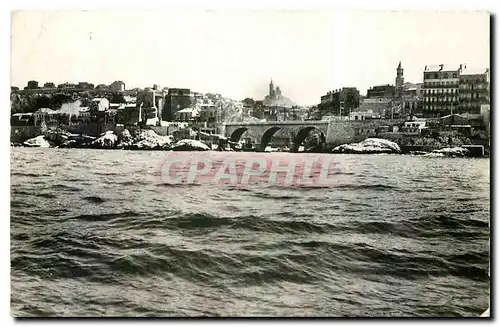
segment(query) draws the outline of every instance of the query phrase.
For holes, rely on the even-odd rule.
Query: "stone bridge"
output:
[[[248,131],[248,134],[258,140],[257,149],[264,150],[271,140],[274,134],[279,130],[281,130],[283,134],[288,135],[291,141],[290,148],[290,152],[296,152],[311,130],[317,130],[321,132],[321,137],[322,143],[326,143],[329,126],[329,121],[286,121],[282,122],[272,121],[267,122],[232,122],[223,124],[224,135],[234,142],[238,142],[243,134]]]

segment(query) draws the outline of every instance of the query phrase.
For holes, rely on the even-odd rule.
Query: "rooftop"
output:
[[[198,114],[198,110],[195,108],[187,108],[177,111],[177,113],[193,113],[193,115],[197,115]]]
[[[429,72],[448,71],[456,71],[459,69],[460,65],[447,65],[441,64],[443,65],[427,65],[424,67],[424,71]]]
[[[481,69],[472,68],[468,68],[466,69],[462,69],[461,74],[462,75],[475,75],[484,74],[488,72],[488,69],[485,68]]]
[[[56,111],[49,108],[39,108],[41,109],[37,110],[37,113],[47,113],[49,114],[56,113]]]

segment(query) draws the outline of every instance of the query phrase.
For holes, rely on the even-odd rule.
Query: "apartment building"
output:
[[[422,93],[423,97],[423,113],[424,117],[439,117],[452,114],[458,110],[459,102],[459,80],[461,67],[446,67],[442,64],[437,66],[427,66],[424,68]]]

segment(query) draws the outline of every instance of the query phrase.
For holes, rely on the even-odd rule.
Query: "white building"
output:
[[[90,117],[90,112],[89,107],[80,107],[79,110],[78,116],[78,120],[83,123],[87,123],[90,122],[91,118]]]
[[[410,135],[420,135],[422,131],[422,130],[427,128],[426,124],[426,120],[422,119],[417,119],[419,120],[412,121],[408,121],[404,123],[404,133]]]
[[[175,117],[176,121],[180,121],[185,122],[193,120],[198,117],[199,117],[199,112],[197,108],[187,108],[180,110],[175,113]]]
[[[92,111],[98,111],[100,112],[108,110],[110,107],[110,103],[108,99],[106,98],[95,98],[90,101],[89,109]]]
[[[42,108],[33,113],[34,122],[35,126],[39,125],[43,122],[57,122],[57,120],[58,112],[49,108]]]

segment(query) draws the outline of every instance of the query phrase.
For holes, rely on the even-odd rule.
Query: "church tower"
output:
[[[271,81],[269,85],[269,97],[272,99],[274,99],[275,95],[275,92],[273,82],[271,78]]]
[[[404,83],[404,71],[401,66],[401,62],[399,62],[399,64],[397,68],[397,75],[395,80],[395,84],[396,88],[402,88]]]
[[[403,92],[404,78],[404,71],[401,66],[401,60],[397,68],[397,75],[395,80],[395,84],[396,92],[398,96],[401,96]]]

